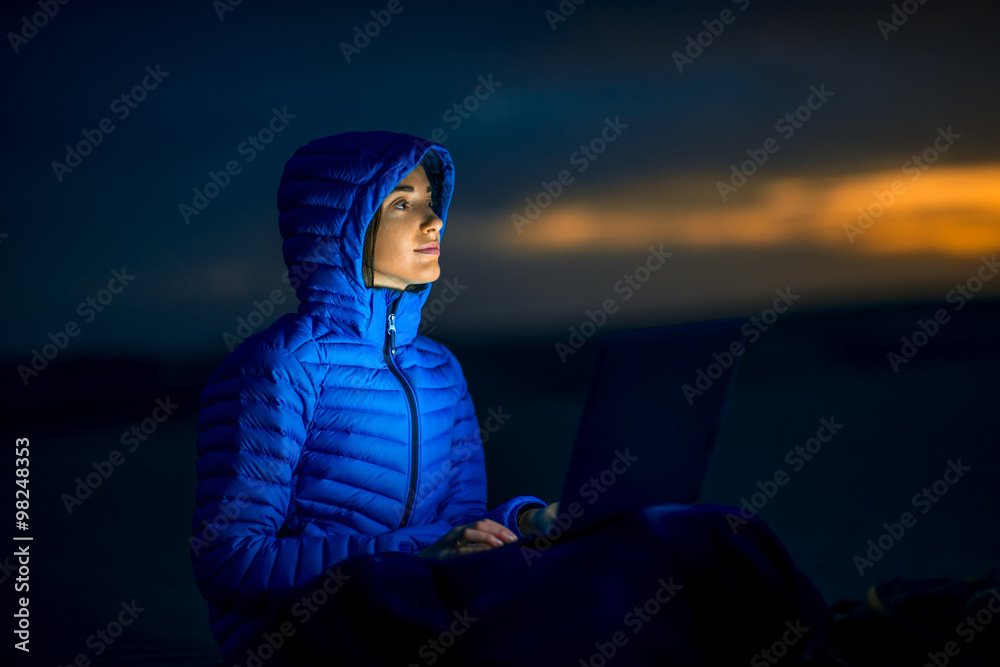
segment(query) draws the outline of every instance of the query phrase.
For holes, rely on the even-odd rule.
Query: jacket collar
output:
[[[312,298],[303,299],[298,308],[299,313],[329,320],[330,326],[348,336],[361,339],[379,346],[383,344],[387,335],[388,315],[394,312],[395,347],[411,344],[417,334],[421,319],[421,311],[431,287],[429,283],[424,285],[422,291],[404,291],[387,288],[369,288],[352,299],[342,298],[343,293],[332,293],[335,297],[330,301],[323,301]]]

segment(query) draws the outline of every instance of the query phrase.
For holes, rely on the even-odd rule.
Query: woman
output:
[[[297,311],[247,339],[225,359],[201,393],[198,426],[198,480],[191,546],[196,581],[208,604],[211,629],[228,665],[309,659],[372,664],[432,664],[448,659],[482,664],[482,653],[505,641],[521,652],[527,644],[561,657],[570,645],[591,646],[593,633],[623,622],[630,591],[658,578],[629,579],[669,561],[673,572],[698,582],[726,524],[720,511],[657,506],[550,547],[552,552],[526,563],[520,549],[498,549],[533,532],[547,532],[559,508],[531,495],[517,496],[488,511],[484,459],[473,403],[459,363],[445,346],[417,334],[421,310],[440,271],[439,260],[454,183],[453,159],[444,147],[403,133],[351,132],[316,140],[298,149],[286,165],[278,192],[279,222],[289,283],[301,301]],[[797,604],[782,577],[798,572],[758,521],[728,542],[747,553],[725,578],[731,591],[738,567],[753,568],[754,591],[771,596],[770,628]],[[665,647],[685,656],[698,605],[675,603],[671,636],[649,632],[631,648],[635,656]],[[476,627],[456,643],[458,606],[475,610]],[[582,575],[609,590],[577,601]],[[609,561],[611,547],[632,549],[625,564]],[[663,573],[657,599],[681,587]],[[685,551],[664,536],[684,525]],[[459,647],[439,652],[434,639],[447,637]]]

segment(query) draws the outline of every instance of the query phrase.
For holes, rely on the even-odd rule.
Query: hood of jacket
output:
[[[454,182],[454,166],[450,153],[441,145],[409,134],[386,131],[354,131],[316,139],[297,149],[284,168],[277,195],[284,260],[289,270],[289,280],[300,302],[298,313],[324,318],[346,335],[379,344],[384,340],[387,315],[396,299],[396,346],[410,344],[416,336],[423,307],[430,293],[430,282],[405,291],[365,285],[362,271],[364,238],[373,216],[394,187],[432,150],[436,152],[439,169],[428,171],[428,178],[438,194],[437,213],[443,223],[438,236],[443,239]]]

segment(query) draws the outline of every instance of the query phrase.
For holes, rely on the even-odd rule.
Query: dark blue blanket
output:
[[[243,665],[268,664],[381,665],[646,665],[791,665],[810,642],[824,638],[829,626],[829,608],[819,591],[796,567],[772,531],[759,518],[733,528],[725,515],[739,510],[721,505],[660,505],[612,516],[582,532],[551,541],[541,538],[441,561],[391,551],[347,558],[302,593],[308,602],[286,600],[288,612],[274,622],[275,631],[246,655]]]

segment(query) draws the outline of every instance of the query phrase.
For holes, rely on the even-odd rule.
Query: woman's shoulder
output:
[[[236,337],[228,342],[230,349],[213,376],[243,375],[267,368],[275,369],[283,367],[291,367],[295,371],[303,372],[310,359],[316,357],[316,342],[312,326],[308,319],[294,312],[282,316],[270,325],[256,332],[237,329]]]
[[[282,316],[265,328],[255,331],[248,331],[246,327],[241,331],[237,327],[237,335],[229,340],[238,343],[231,347],[230,355],[237,354],[241,350],[248,351],[262,348],[283,349],[297,356],[310,347],[315,344],[315,333],[310,318],[296,313],[289,313]]]

